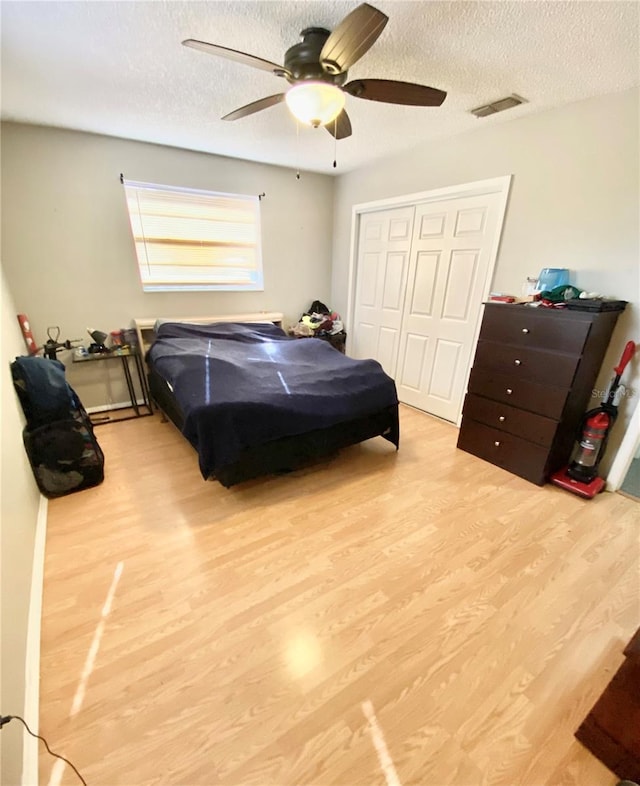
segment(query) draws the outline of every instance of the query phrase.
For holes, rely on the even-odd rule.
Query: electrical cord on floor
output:
[[[13,715],[9,715],[5,716],[0,716],[0,728],[13,719],[19,720],[24,726],[28,733],[33,737],[41,740],[44,744],[48,753],[52,756],[62,760],[71,767],[76,774],[83,785],[83,786],[87,786],[86,782],[73,763],[63,756],[56,753],[51,750],[45,738],[32,732],[25,720],[22,717]]]

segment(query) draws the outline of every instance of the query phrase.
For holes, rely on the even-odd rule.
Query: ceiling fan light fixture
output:
[[[285,98],[288,108],[299,121],[314,127],[323,126],[335,120],[345,106],[345,94],[341,89],[334,85],[324,82],[309,81],[291,87],[287,92]]]

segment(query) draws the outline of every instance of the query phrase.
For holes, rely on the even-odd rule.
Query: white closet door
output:
[[[503,215],[503,198],[497,193],[428,203],[417,206],[403,314],[396,381],[400,400],[445,419],[455,421],[459,415],[489,268],[493,261]]]
[[[374,358],[380,362],[387,374],[395,378],[396,365],[400,343],[400,333],[413,230],[414,207],[403,207],[363,215],[360,222],[355,299],[355,312],[350,353],[357,358]]]

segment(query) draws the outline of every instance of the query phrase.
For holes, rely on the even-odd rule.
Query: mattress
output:
[[[249,450],[272,447],[280,441],[331,430],[338,432],[355,422],[376,423],[375,433],[383,433],[398,446],[396,385],[375,360],[352,360],[321,340],[298,340],[288,336],[277,326],[264,324],[220,323],[206,326],[166,323],[159,326],[156,339],[147,356],[156,392],[161,379],[172,400],[173,420],[179,422],[182,432],[198,452],[200,469],[204,478],[221,476],[225,469],[241,461]],[[368,428],[356,429],[350,442],[374,436]],[[390,428],[395,413],[395,427]],[[387,413],[381,421],[379,413]]]

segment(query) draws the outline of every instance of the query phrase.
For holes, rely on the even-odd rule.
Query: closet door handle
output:
[[[506,391],[507,395],[512,395],[513,391],[511,388],[507,388]]]
[[[522,333],[527,334],[529,333],[529,329],[527,328],[523,328],[522,331]]]
[[[494,444],[497,447],[499,447],[501,443],[500,441],[495,441]]]
[[[504,422],[505,420],[505,416],[499,416],[499,422]]]
[[[521,364],[521,360],[517,359],[514,362],[514,363],[516,366],[520,366]]]

